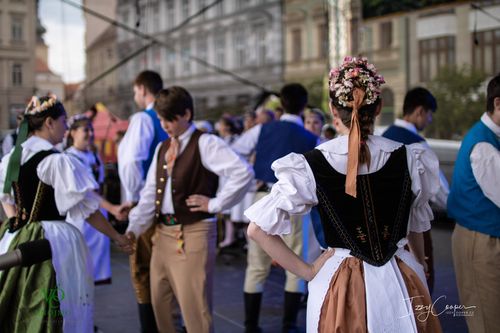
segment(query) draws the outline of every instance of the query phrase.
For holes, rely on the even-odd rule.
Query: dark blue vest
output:
[[[410,144],[417,143],[425,141],[425,139],[419,135],[405,128],[396,125],[392,125],[381,135],[384,137],[392,140],[398,142],[408,145]]]
[[[470,160],[470,156],[474,146],[480,142],[486,142],[492,144],[496,149],[500,150],[500,143],[494,132],[489,129],[483,122],[479,121],[472,127],[463,140],[456,159],[452,181],[447,203],[447,207],[448,215],[457,221],[457,223],[468,229],[480,232],[491,236],[500,237],[500,208],[498,207],[484,195],[473,174]]]
[[[271,168],[271,164],[276,160],[290,153],[304,153],[315,148],[318,142],[318,137],[308,131],[301,126],[288,121],[275,121],[263,125],[259,137],[256,148],[256,161],[254,165],[255,175],[256,179],[271,183],[275,183],[277,180]]]
[[[149,109],[144,111],[153,121],[154,131],[154,135],[153,140],[150,146],[148,157],[148,159],[143,161],[142,165],[143,167],[143,179],[145,179],[153,158],[155,150],[158,144],[168,138],[167,133],[163,129],[161,125],[160,121],[156,113],[153,109]]]

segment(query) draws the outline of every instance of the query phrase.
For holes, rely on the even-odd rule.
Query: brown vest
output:
[[[218,187],[218,176],[204,167],[201,161],[198,140],[203,133],[199,130],[195,130],[190,139],[184,151],[177,156],[172,172],[171,181],[172,196],[175,215],[179,223],[184,224],[190,224],[205,219],[213,217],[213,214],[202,212],[191,212],[185,201],[191,195],[198,194],[207,196],[211,198],[215,197]],[[156,187],[155,216],[157,223],[160,216],[167,177],[168,177],[165,156],[171,141],[170,137],[162,143],[158,155],[156,178]]]

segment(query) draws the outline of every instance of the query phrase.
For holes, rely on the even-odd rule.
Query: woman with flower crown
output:
[[[53,147],[61,142],[67,129],[65,108],[54,96],[41,98],[33,97],[24,114],[15,148],[0,162],[0,186],[3,190],[0,200],[9,219],[0,226],[0,254],[13,250],[22,243],[46,238],[50,243],[52,259],[26,267],[16,267],[0,272],[0,332],[93,332],[93,284],[92,267],[87,248],[79,230],[64,220],[71,219],[85,219],[96,228],[110,237],[126,252],[131,252],[131,245],[125,236],[118,234],[103,217],[99,210],[99,196],[94,192],[98,185],[81,162],[67,154],[60,154]]]
[[[252,222],[248,234],[284,268],[309,281],[309,294],[307,312],[307,332],[441,332],[437,313],[427,310],[433,307],[426,283],[422,232],[430,229],[432,214],[428,200],[439,190],[438,159],[419,144],[406,146],[373,134],[374,121],[381,109],[380,87],[385,80],[366,59],[346,57],[342,65],[330,71],[330,108],[334,118],[340,119],[345,135],[322,144],[304,155],[292,153],[274,162],[273,169],[278,179],[270,194],[251,206],[245,213]],[[289,233],[291,229],[289,215],[307,214],[314,205],[319,207],[326,243],[330,248],[311,264],[305,262],[286,247],[279,235]],[[411,252],[405,250],[407,244]]]

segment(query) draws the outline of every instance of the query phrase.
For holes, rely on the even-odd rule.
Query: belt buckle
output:
[[[179,224],[175,215],[169,214],[167,214],[164,216],[163,223],[168,226],[175,225]]]

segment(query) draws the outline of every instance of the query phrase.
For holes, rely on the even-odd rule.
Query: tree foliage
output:
[[[428,85],[429,90],[433,93],[436,98],[438,107],[437,111],[433,116],[433,122],[426,130],[426,136],[442,139],[461,139],[474,123],[479,120],[486,107],[485,89],[483,84],[486,79],[486,74],[480,71],[474,69],[469,66],[464,66],[459,68],[455,66],[449,66],[441,69],[433,80]]]
[[[456,0],[422,0],[418,1],[410,0],[396,0],[398,1],[390,0],[362,0],[363,8],[363,17],[366,18],[375,17],[392,13],[405,11],[409,11],[419,9],[428,6],[442,3],[457,2]]]

